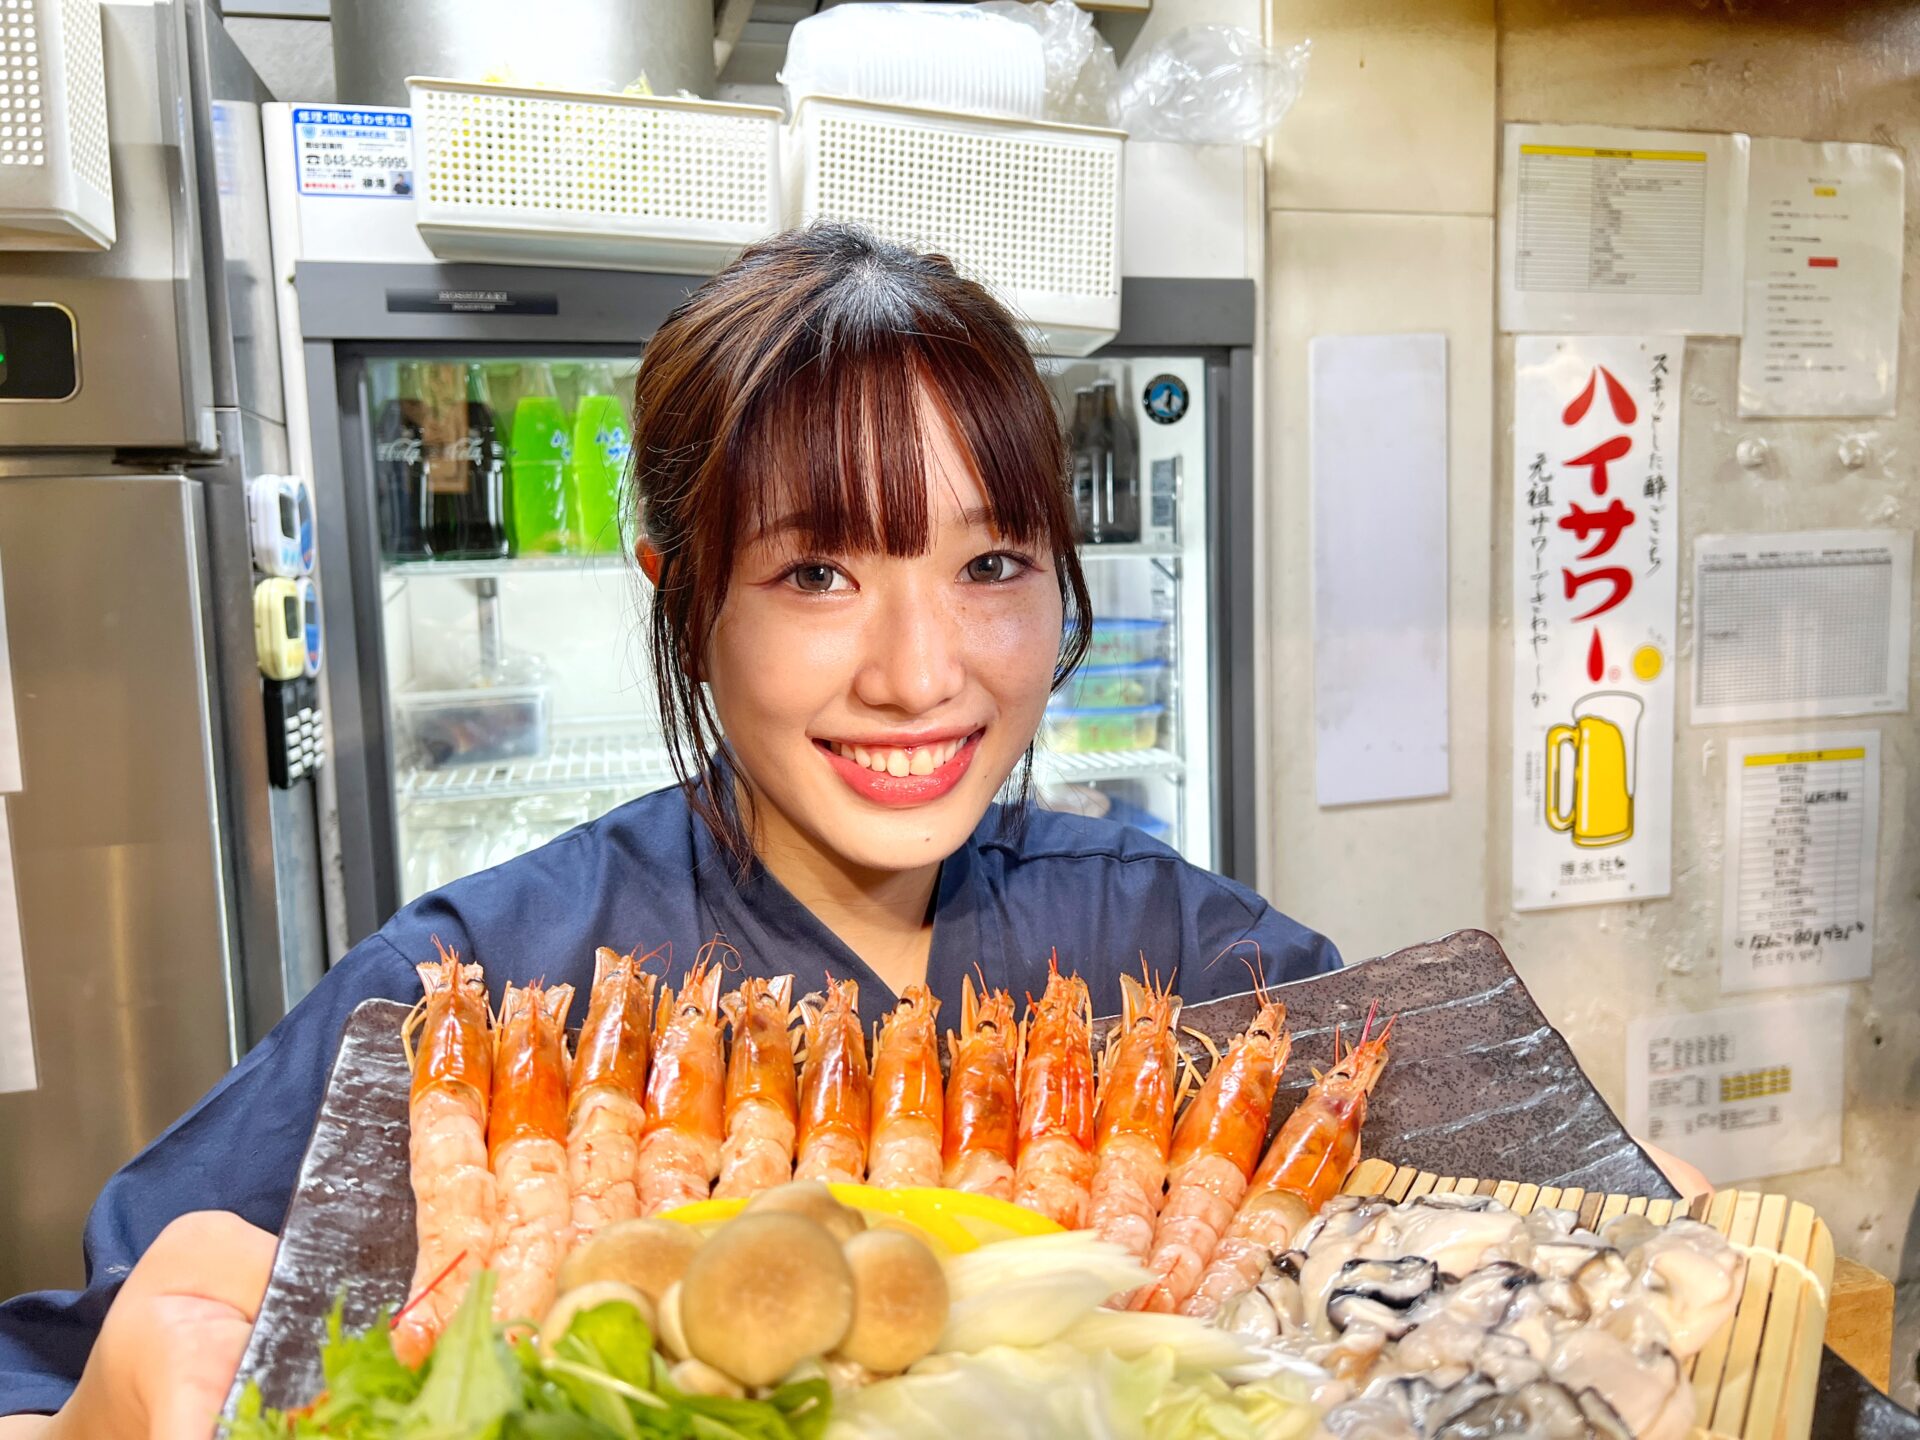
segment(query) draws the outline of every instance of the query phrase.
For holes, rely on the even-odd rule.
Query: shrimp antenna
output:
[[[724,952],[724,956],[717,965],[724,972],[736,972],[743,967],[743,957],[737,947],[727,940],[723,932],[716,932],[714,936],[702,945],[696,956],[696,967],[714,963],[711,957],[717,952]]]
[[[1219,951],[1207,964],[1204,968],[1209,970],[1221,959],[1247,945],[1252,945],[1256,960],[1260,961],[1262,973],[1264,969],[1264,961],[1260,943],[1256,938],[1249,936],[1230,943]]]
[[[660,956],[664,951],[666,958],[662,969],[670,969],[672,961],[672,941],[669,940],[643,954],[639,953],[637,945],[627,956],[637,968]]]

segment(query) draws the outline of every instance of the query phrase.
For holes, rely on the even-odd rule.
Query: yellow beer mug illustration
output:
[[[1644,705],[1638,697],[1622,692],[1600,692],[1584,697],[1573,706],[1573,723],[1552,725],[1546,736],[1545,810],[1548,827],[1557,832],[1571,831],[1576,846],[1594,848],[1621,843],[1632,836],[1637,728]]]

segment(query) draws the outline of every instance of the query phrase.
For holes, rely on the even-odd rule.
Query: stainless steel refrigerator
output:
[[[101,6],[117,242],[102,254],[7,252],[0,262],[0,576],[21,785],[3,799],[19,913],[18,940],[0,933],[0,965],[25,982],[26,1026],[0,1027],[15,1052],[1,1072],[33,1081],[0,1097],[0,1294],[81,1281],[80,1233],[87,1209],[108,1175],[184,1111],[320,976],[325,956],[313,785],[270,785],[266,715],[255,649],[245,480],[288,468],[258,113],[268,96],[204,0]]]

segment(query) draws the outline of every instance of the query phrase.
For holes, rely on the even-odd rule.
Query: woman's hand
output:
[[[208,1440],[232,1383],[267,1284],[276,1238],[227,1212],[206,1211],[184,1215],[166,1226],[131,1272],[108,1313],[72,1399],[40,1434],[49,1440]],[[0,1421],[0,1440],[8,1434]]]

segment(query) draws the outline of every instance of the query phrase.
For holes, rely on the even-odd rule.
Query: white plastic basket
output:
[[[115,233],[100,12],[97,0],[0,0],[0,250],[104,250],[114,244]]]
[[[713,272],[779,226],[779,110],[770,107],[537,89],[416,77],[408,79],[415,129],[418,228],[427,246],[443,259],[527,261],[701,274]]]
[[[962,271],[988,285],[1024,323],[1036,351],[1065,356],[1086,355],[1113,337],[1119,327],[1123,131],[879,105],[837,97],[807,96],[798,101],[788,135],[788,222],[830,219],[860,222],[887,238],[944,254]]]

